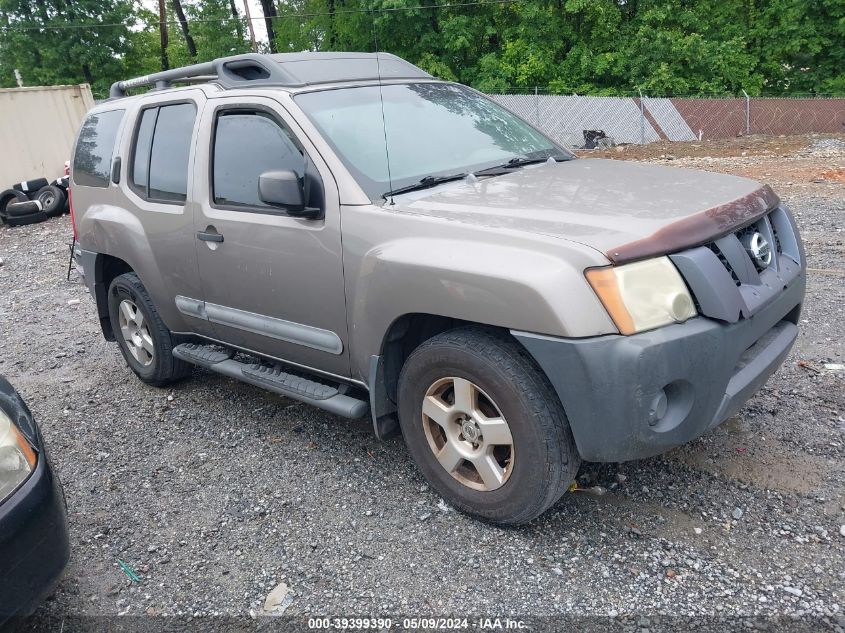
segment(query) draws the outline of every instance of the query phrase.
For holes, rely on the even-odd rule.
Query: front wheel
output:
[[[137,275],[133,272],[118,276],[111,283],[108,295],[109,316],[114,336],[128,365],[141,381],[157,386],[163,386],[189,375],[192,369],[191,365],[174,357],[172,353],[174,342],[170,331],[161,319],[149,294]]]
[[[575,477],[580,462],[563,408],[548,381],[524,349],[506,334],[475,327],[467,327],[446,332],[426,341],[409,356],[401,372],[398,391],[400,424],[409,451],[426,479],[444,498],[461,511],[485,520],[505,525],[515,525],[531,521],[558,500]]]

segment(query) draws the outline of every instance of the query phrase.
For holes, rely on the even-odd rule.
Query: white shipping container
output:
[[[78,129],[86,113],[95,104],[88,84],[0,89],[0,190],[8,188],[17,182],[43,177],[51,181],[62,175],[65,161],[70,160],[73,143]]]

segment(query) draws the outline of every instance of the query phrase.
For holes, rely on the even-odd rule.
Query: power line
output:
[[[330,12],[295,13],[284,15],[254,17],[200,18],[189,20],[189,24],[200,23],[213,23],[230,22],[245,19],[251,21],[270,19],[275,20],[322,17],[345,14],[375,14],[408,11],[457,8],[477,6],[491,6],[522,3],[524,0],[486,0],[484,1],[454,2],[438,5],[420,5],[409,7],[393,7],[374,9],[340,9]],[[126,23],[92,23],[90,24],[69,24],[26,26],[0,26],[0,31],[33,31],[56,30],[91,29],[133,26]],[[179,24],[179,20],[168,20],[164,22],[169,25]]]

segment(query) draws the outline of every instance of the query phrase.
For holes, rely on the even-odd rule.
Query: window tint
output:
[[[213,198],[215,203],[270,208],[260,200],[258,194],[258,178],[263,172],[277,170],[293,170],[302,178],[305,170],[305,158],[286,130],[268,115],[263,113],[235,111],[218,114],[215,134],[213,154]]]
[[[152,142],[149,172],[148,196],[152,199],[174,201],[182,201],[186,200],[190,145],[197,108],[192,104],[178,104],[159,108]]]
[[[134,186],[142,190],[146,196],[148,183],[148,171],[150,150],[152,142],[152,138],[158,111],[158,108],[152,108],[143,111],[135,142],[134,153],[132,160],[132,177],[131,181]]]
[[[75,184],[83,186],[100,187],[107,187],[109,183],[111,167],[117,132],[125,110],[114,110],[91,115],[83,123],[77,142],[73,165],[73,176]]]

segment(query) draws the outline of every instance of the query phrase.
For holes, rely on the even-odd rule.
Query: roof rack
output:
[[[252,53],[221,58],[208,62],[169,70],[113,83],[110,90],[110,98],[118,98],[126,96],[129,89],[150,85],[155,90],[169,88],[174,83],[191,83],[214,82],[227,89],[259,85],[264,86],[303,87],[308,85],[344,81],[386,79],[432,79],[431,75],[397,56],[387,53],[290,53],[269,55]]]

